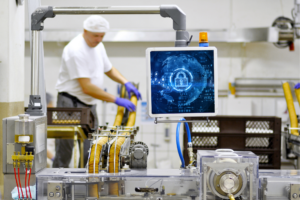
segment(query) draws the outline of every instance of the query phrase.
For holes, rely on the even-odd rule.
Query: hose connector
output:
[[[194,155],[192,146],[189,142],[188,144],[188,146],[187,151],[188,149],[189,162],[190,164],[194,162]]]
[[[233,195],[229,193],[228,195],[227,195],[230,200],[235,200],[234,196]]]

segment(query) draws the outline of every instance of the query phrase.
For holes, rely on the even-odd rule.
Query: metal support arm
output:
[[[160,8],[160,15],[163,17],[168,17],[172,19],[173,21],[173,29],[176,30],[186,30],[186,16],[184,12],[176,5],[161,5]]]
[[[186,30],[186,15],[178,6],[174,5],[162,5],[160,6],[120,6],[98,7],[56,7],[46,6],[38,8],[32,15],[31,24],[31,30],[35,30],[39,31],[43,30],[44,26],[44,20],[47,18],[53,18],[57,15],[68,15],[91,14],[159,14],[163,17],[170,17],[173,21],[173,29],[176,30],[176,36],[175,47],[185,47],[189,45],[189,34]]]
[[[44,26],[44,20],[47,18],[54,18],[55,16],[55,14],[53,12],[53,7],[49,6],[43,6],[38,8],[32,13],[31,20],[31,28],[32,32],[34,30],[40,31],[43,30]]]
[[[32,39],[33,43],[32,52],[32,69],[31,95],[36,95],[31,97],[30,96],[30,100],[35,99],[33,100],[40,99],[38,95],[38,79],[39,81],[38,72],[39,67],[38,64],[38,47],[39,31],[42,31],[44,28],[44,20],[47,18],[53,18],[59,14],[72,14],[76,15],[83,14],[159,14],[163,17],[170,17],[173,21],[173,27],[176,32],[176,36],[175,47],[184,47],[188,46],[190,41],[188,32],[186,30],[186,15],[178,6],[174,5],[163,5],[161,6],[120,6],[98,7],[61,7],[43,6],[38,8],[32,13],[31,18],[31,29],[33,33],[33,37]],[[31,101],[27,112],[32,113],[35,115],[43,115],[40,111],[41,107],[42,107],[40,103]]]
[[[173,21],[173,29],[176,30],[176,36],[175,47],[185,47],[189,45],[189,34],[186,30],[186,16],[184,12],[176,5],[162,5],[160,8],[160,15],[163,17],[168,17],[172,19]]]

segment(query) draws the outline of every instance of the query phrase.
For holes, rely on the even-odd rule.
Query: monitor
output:
[[[146,50],[147,68],[147,80],[148,112],[151,117],[200,116],[213,116],[217,114],[218,106],[218,88],[217,65],[217,49],[214,47],[163,47],[161,48],[149,48]]]

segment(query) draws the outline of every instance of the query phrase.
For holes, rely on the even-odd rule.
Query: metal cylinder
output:
[[[158,6],[110,6],[106,7],[54,7],[52,12],[56,15],[63,14],[69,14],[67,15],[74,14],[160,14],[160,7]]]
[[[31,61],[31,95],[38,95],[39,93],[38,83],[39,79],[39,33],[40,35],[39,31],[32,31],[32,44]]]
[[[29,143],[33,141],[33,131],[32,120],[29,119],[29,116],[31,115],[25,114],[20,114],[18,119],[15,122],[15,142],[20,143]]]

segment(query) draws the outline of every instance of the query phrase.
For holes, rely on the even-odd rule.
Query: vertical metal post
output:
[[[297,169],[300,169],[300,157],[298,155],[297,158]],[[294,145],[293,144],[293,146],[294,146]]]
[[[39,87],[38,89],[39,73],[39,33],[40,35],[39,31],[33,30],[32,33],[32,45],[31,70],[31,95],[38,95]]]
[[[253,200],[253,187],[254,189],[253,185],[254,187],[253,176],[254,178],[253,169],[253,164],[250,163],[249,167],[250,181],[250,191],[249,192],[250,196],[250,200]],[[255,184],[257,184],[256,182]]]
[[[71,186],[71,199],[74,200],[75,200],[75,186],[73,183]],[[74,181],[71,182],[74,183]]]
[[[80,140],[80,168],[84,168],[84,141],[81,137]]]
[[[203,185],[203,190],[202,194],[203,196],[203,200],[206,200],[207,199],[206,194],[207,190],[206,192],[206,186],[207,188],[206,184],[207,174],[206,174],[208,170],[207,167],[207,165],[205,164],[203,164],[203,169],[204,167],[203,173],[203,177],[202,181]],[[200,197],[201,199],[201,196]]]
[[[77,133],[75,130],[74,135],[73,141],[74,139],[73,143],[74,141],[74,168],[78,168],[77,155],[78,146],[78,142],[77,139],[78,141]]]

